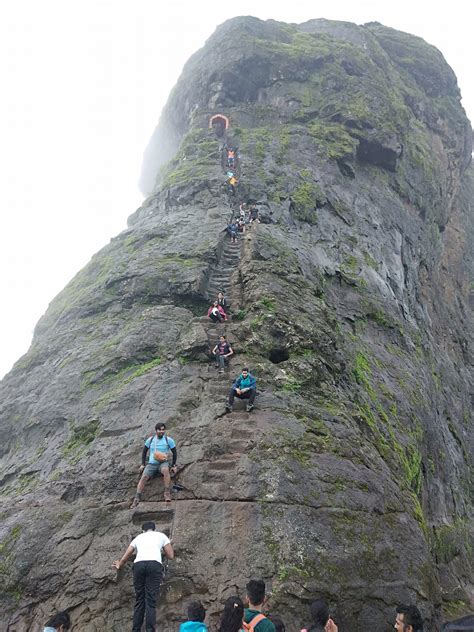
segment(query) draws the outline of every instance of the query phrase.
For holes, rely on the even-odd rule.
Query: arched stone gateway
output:
[[[218,137],[222,136],[228,128],[230,123],[229,118],[221,114],[214,114],[209,120],[209,128],[213,129]]]

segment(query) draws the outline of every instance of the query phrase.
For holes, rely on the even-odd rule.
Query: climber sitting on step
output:
[[[223,308],[219,304],[216,299],[210,307],[206,315],[214,322],[218,322],[220,323],[228,319]]]
[[[216,359],[216,365],[219,369],[219,373],[223,373],[225,366],[225,360],[234,354],[233,350],[227,341],[225,336],[220,336],[219,341],[215,346],[212,351]]]
[[[164,493],[164,498],[166,502],[171,502],[171,481],[169,457],[169,452],[172,452],[171,474],[175,474],[177,470],[176,464],[177,458],[177,451],[175,441],[166,435],[166,423],[158,422],[155,426],[155,435],[151,436],[145,441],[142,453],[142,464],[139,470],[142,475],[138,484],[136,494],[131,507],[136,507],[141,500],[146,482],[160,473],[163,475],[165,488]],[[148,464],[146,464],[147,452],[149,453]]]
[[[241,399],[250,399],[245,409],[250,412],[253,408],[256,395],[256,379],[248,370],[248,368],[243,368],[241,373],[234,382],[230,390],[227,403],[225,407],[227,412],[232,412],[233,407],[234,397],[237,397]]]

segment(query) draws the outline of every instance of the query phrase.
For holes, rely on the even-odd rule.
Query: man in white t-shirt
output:
[[[169,560],[174,558],[174,552],[169,538],[163,533],[155,531],[155,522],[147,522],[142,525],[142,533],[133,540],[120,560],[116,560],[112,565],[118,570],[136,553],[133,568],[133,577],[136,599],[135,601],[132,632],[141,632],[144,617],[146,632],[155,632],[156,614],[156,597],[159,591],[163,575],[163,570],[161,549]]]

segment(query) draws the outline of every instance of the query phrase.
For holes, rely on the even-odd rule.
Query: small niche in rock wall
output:
[[[269,360],[274,364],[278,364],[285,361],[289,359],[289,353],[287,349],[283,348],[273,348],[270,352],[269,356]]]

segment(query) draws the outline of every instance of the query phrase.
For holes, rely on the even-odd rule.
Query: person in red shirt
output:
[[[224,322],[227,318],[224,309],[219,305],[217,300],[213,302],[206,315],[214,322]]]

